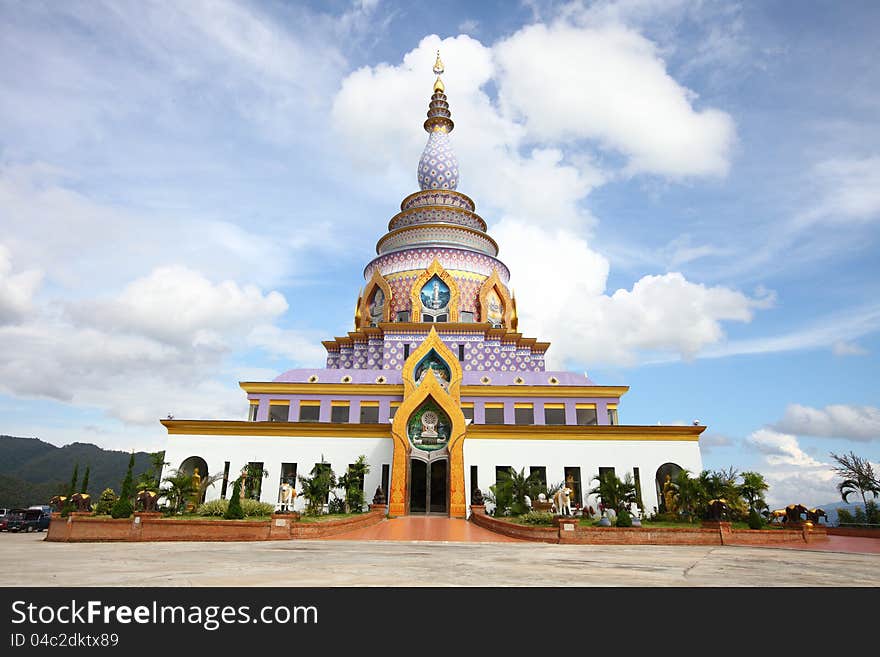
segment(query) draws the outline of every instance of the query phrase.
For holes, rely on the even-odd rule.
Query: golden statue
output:
[[[565,487],[569,489],[569,498],[572,503],[576,502],[575,501],[575,483],[572,475],[570,474],[566,476]]]
[[[671,475],[667,473],[663,487],[663,498],[667,513],[675,513],[677,509],[675,502],[675,487],[671,480]]]
[[[201,501],[201,477],[199,474],[199,468],[195,466],[192,478],[192,485],[194,490],[192,496],[192,502],[194,507],[198,506]]]

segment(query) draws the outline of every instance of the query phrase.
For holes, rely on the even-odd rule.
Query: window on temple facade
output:
[[[256,421],[259,408],[259,403],[251,403],[249,407],[248,418],[249,421]]]
[[[617,407],[609,405],[607,408],[608,422],[611,425],[618,425],[618,416]]]
[[[305,402],[300,402],[299,422],[318,422],[320,419],[320,402],[315,403]]]
[[[459,316],[460,318],[460,322],[465,323],[474,323],[474,313],[470,311],[461,311]]]
[[[534,476],[535,479],[539,482],[540,488],[545,489],[547,488],[546,466],[530,466],[530,476]]]
[[[473,422],[474,418],[474,407],[473,403],[468,404],[464,402],[461,407],[462,412],[466,420]]]
[[[534,409],[532,404],[516,404],[514,410],[515,424],[520,425],[534,425]]]
[[[361,402],[360,409],[360,423],[378,423],[379,419],[379,406],[378,402]]]
[[[410,311],[398,311],[396,316],[397,322],[410,322]]]
[[[576,424],[582,426],[590,426],[599,424],[595,405],[584,405],[578,404],[576,408]]]
[[[284,403],[272,401],[269,408],[269,421],[274,422],[287,422],[289,414],[289,402]]]
[[[565,411],[564,404],[544,404],[544,421],[546,425],[565,425]]]
[[[502,404],[498,406],[494,405],[486,404],[484,411],[484,420],[485,424],[505,424],[504,415],[504,409]]]
[[[458,358],[461,363],[465,360],[465,347],[463,344],[459,344],[461,345],[458,345]]]
[[[389,411],[389,419],[393,419],[400,404],[399,402],[393,402],[390,404]]]
[[[350,415],[350,406],[348,402],[331,402],[331,422],[336,423],[348,423]]]

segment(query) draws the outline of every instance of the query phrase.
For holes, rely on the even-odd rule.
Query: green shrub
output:
[[[765,522],[763,517],[754,509],[749,513],[748,520],[748,524],[749,528],[755,530],[763,528]]]
[[[275,506],[271,504],[252,499],[240,499],[242,511],[245,517],[269,516],[274,512]]]
[[[110,515],[113,507],[115,504],[118,498],[115,492],[110,488],[106,488],[102,493],[95,507],[94,512],[95,515]]]
[[[242,482],[241,477],[235,480],[233,487],[232,495],[225,513],[223,517],[226,519],[243,519],[244,515],[241,502],[241,488]]]
[[[618,527],[632,527],[632,517],[629,512],[625,510],[621,510],[617,515],[615,525]]]
[[[868,524],[880,524],[880,509],[875,501],[869,499],[866,504],[866,520]]]
[[[342,514],[346,513],[346,502],[344,498],[335,498],[331,499],[328,505],[328,514]]]
[[[111,509],[111,515],[113,519],[128,518],[133,514],[133,508],[131,502],[125,497],[119,497]]]
[[[535,511],[531,511],[521,516],[521,519],[524,523],[532,525],[551,526],[555,524],[554,515],[548,512]]]
[[[229,501],[224,499],[215,499],[200,505],[196,511],[197,515],[208,516],[224,516],[229,508]]]
[[[852,513],[848,510],[843,508],[839,508],[837,512],[838,518],[838,524],[841,525],[854,523],[854,519]]]

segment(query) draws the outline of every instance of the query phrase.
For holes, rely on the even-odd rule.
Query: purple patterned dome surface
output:
[[[449,134],[441,128],[430,133],[427,143],[418,164],[418,179],[421,190],[439,189],[450,190],[456,190],[459,182],[459,167],[457,159],[451,145]]]

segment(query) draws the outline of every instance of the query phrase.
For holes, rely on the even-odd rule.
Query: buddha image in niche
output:
[[[384,313],[385,297],[383,290],[377,286],[372,302],[369,307],[369,310],[371,325],[378,325],[378,323],[382,321]]]
[[[487,296],[487,320],[493,327],[500,327],[503,319],[503,307],[500,299],[494,289],[492,289]]]
[[[439,310],[447,307],[450,299],[450,292],[448,286],[436,276],[421,289],[420,296],[423,305],[426,309],[433,310]]]

